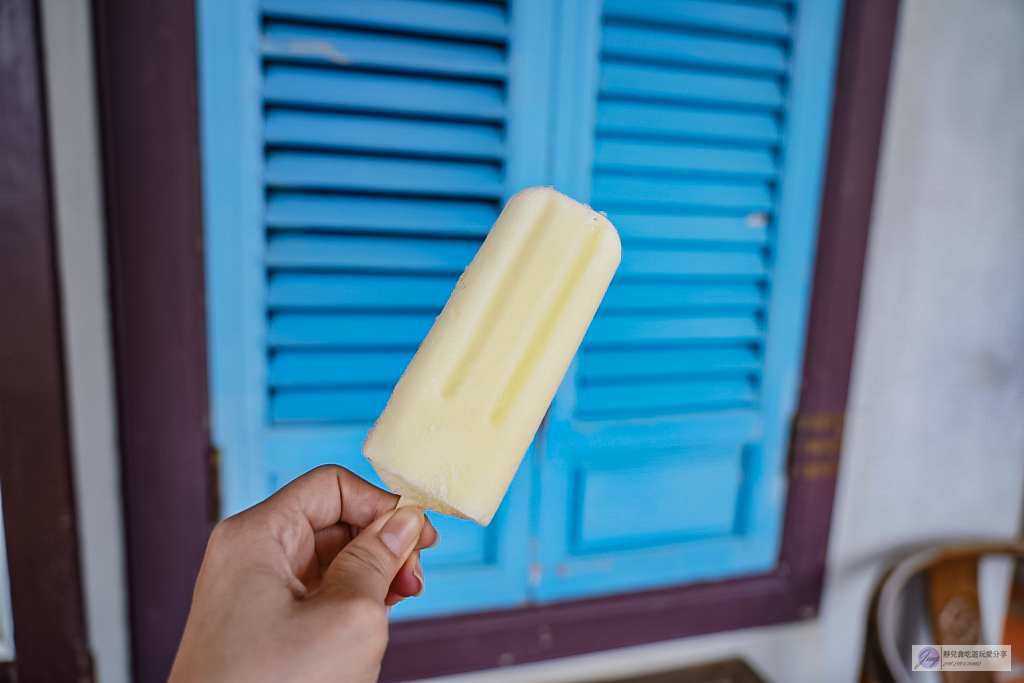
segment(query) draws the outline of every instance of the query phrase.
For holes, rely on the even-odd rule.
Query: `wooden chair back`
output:
[[[926,612],[931,638],[928,642],[939,645],[980,645],[983,636],[978,587],[978,568],[980,559],[987,555],[1007,555],[1019,558],[1024,557],[1024,545],[1017,543],[989,543],[929,547],[912,552],[895,563],[879,582],[873,596],[868,616],[867,633],[860,682],[868,683],[921,683],[909,670],[910,652],[907,643],[900,643],[900,633],[907,611],[905,590],[916,582],[921,593],[921,608]],[[996,683],[997,679],[992,671],[942,671],[941,676],[942,683]]]

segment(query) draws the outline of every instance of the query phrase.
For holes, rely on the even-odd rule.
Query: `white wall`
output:
[[[903,8],[871,236],[841,477],[832,529],[831,569],[823,618],[827,662],[848,669],[859,655],[860,633],[842,636],[845,623],[863,623],[867,592],[879,569],[878,559],[905,544],[960,537],[1007,537],[1020,533],[1024,466],[1024,3],[1017,0],[908,0]]]
[[[829,551],[829,569],[820,617],[809,622],[712,635],[450,678],[447,683],[503,683],[598,680],[684,665],[739,654],[776,683],[853,682],[858,676],[867,601],[888,556],[907,544],[960,537],[1008,537],[1019,533],[1024,482],[1024,3],[1020,0],[903,0],[878,180],[847,422]]]
[[[89,0],[42,0],[41,11],[57,239],[58,246],[73,467],[81,569],[83,575],[87,636],[100,683],[123,683],[129,680],[129,650],[120,485],[115,420],[115,408],[101,193],[101,179]]]

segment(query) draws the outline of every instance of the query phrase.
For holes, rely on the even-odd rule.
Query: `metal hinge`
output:
[[[789,437],[787,445],[785,467],[785,476],[791,477],[795,458],[796,442],[798,434],[798,424],[799,412],[791,418],[790,424]]]

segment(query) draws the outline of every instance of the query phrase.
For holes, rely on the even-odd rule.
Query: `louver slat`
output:
[[[595,168],[603,172],[625,172],[669,174],[681,174],[737,175],[768,179],[776,175],[777,169],[775,160],[771,152],[765,149],[739,149],[645,141],[599,140],[595,150]]]
[[[729,184],[700,180],[693,181],[656,178],[641,178],[622,175],[602,174],[593,176],[593,204],[611,209],[643,203],[654,205],[680,204],[695,207],[702,207],[739,212],[764,212],[771,208],[773,200],[768,184],[738,182]]]
[[[354,314],[313,314],[281,313],[271,316],[269,331],[269,341],[272,347],[346,347],[363,349],[379,347],[398,347],[415,348],[426,335],[434,321],[435,315],[411,314],[386,314],[376,315]]]
[[[269,227],[283,229],[301,229],[308,228],[361,231],[373,231],[450,235],[485,236],[498,214],[497,201],[480,201],[387,197],[312,194],[277,191],[270,194],[267,204],[266,221]]]
[[[619,279],[611,284],[601,305],[601,313],[644,312],[661,312],[674,310],[741,309],[746,312],[756,310],[763,305],[764,293],[756,282],[717,283],[699,282],[692,283],[632,282]]]
[[[508,34],[504,8],[487,3],[405,0],[263,0],[263,12],[265,16],[348,25],[368,28],[486,40],[504,40]]]
[[[502,86],[496,83],[449,80],[426,77],[339,71],[299,66],[269,65],[264,76],[264,99],[267,104],[311,106],[386,113],[501,121],[505,114]]]
[[[354,31],[299,27],[270,23],[265,30],[262,47],[264,56],[282,61],[296,61],[344,65],[356,68],[384,68],[405,72],[419,72],[493,79],[505,77],[506,68],[503,51],[499,46],[465,43]]]
[[[274,269],[293,268],[332,270],[383,270],[429,272],[456,274],[461,273],[472,259],[479,245],[477,241],[451,240],[434,240],[414,238],[306,235],[299,236],[291,235],[274,237],[270,241],[267,258],[268,265]]]
[[[608,215],[614,223],[623,239],[630,240],[669,240],[683,242],[720,242],[756,245],[764,244],[768,238],[766,228],[767,216],[756,215],[747,217],[725,216],[634,214],[612,212]]]
[[[499,160],[503,157],[504,150],[500,127],[495,125],[406,120],[392,118],[337,114],[303,111],[272,111],[266,117],[264,137],[267,143],[277,146],[306,147],[396,153],[406,152],[414,154]]]
[[[640,66],[630,63],[617,63],[609,60],[601,66],[600,87],[606,94],[624,97],[640,97],[656,99],[769,108],[779,108],[783,101],[783,92],[780,82],[774,78],[725,75],[713,72],[682,71],[677,68],[658,66]]]
[[[726,141],[733,143],[773,144],[780,139],[779,122],[770,112],[719,111],[675,105],[628,101],[603,100],[600,105],[597,114],[597,130],[599,135],[618,134],[634,137],[673,138]]]
[[[433,160],[386,158],[336,154],[322,154],[291,152],[271,152],[266,160],[265,179],[269,187],[333,190],[367,191],[485,197],[499,198],[503,188],[500,165],[494,164],[449,162]]]
[[[311,353],[282,352],[276,355],[271,362],[271,384],[275,387],[291,387],[358,385],[393,385],[399,379],[414,354],[414,350],[388,352],[338,353],[315,352]]]
[[[699,251],[675,251],[633,248],[625,251],[617,274],[624,278],[634,275],[699,275],[724,277],[745,276],[753,278],[765,274],[765,269],[762,257],[756,253]]]
[[[456,277],[425,277],[417,276],[399,277],[394,275],[272,272],[269,284],[268,305],[275,310],[318,309],[419,310],[440,311],[456,284]]]
[[[665,378],[742,370],[755,371],[759,369],[761,359],[756,345],[722,345],[717,347],[692,348],[683,350],[671,349],[647,349],[640,351],[590,351],[582,357],[579,371],[581,381],[586,382],[609,380],[634,380],[643,379],[664,380]]]
[[[760,43],[702,35],[686,34],[671,31],[624,26],[606,25],[602,33],[602,50],[605,55],[649,60],[659,62],[715,66],[782,74],[786,68],[786,55],[783,46],[777,43]]]
[[[604,16],[608,18],[648,21],[660,26],[673,25],[681,27],[733,32],[761,37],[785,38],[790,34],[790,23],[785,6],[768,6],[727,2],[709,2],[705,0],[646,0],[639,2],[632,0],[604,0]]]
[[[620,419],[624,417],[676,414],[698,410],[738,408],[751,405],[757,400],[756,392],[749,380],[740,377],[733,379],[693,380],[680,384],[672,382],[648,382],[630,385],[618,384],[592,386],[584,383],[579,389],[577,411],[581,418],[594,420],[607,419]]]
[[[338,421],[343,420],[372,421],[383,409],[391,392],[391,386],[365,389],[288,391],[278,391],[271,399],[271,411],[279,420],[298,421]]]
[[[760,328],[753,316],[688,317],[614,316],[599,314],[593,322],[584,343],[589,346],[600,346],[636,343],[718,340],[758,340],[762,334]]]

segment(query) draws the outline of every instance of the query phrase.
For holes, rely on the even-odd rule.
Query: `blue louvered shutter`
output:
[[[603,4],[582,0],[568,3],[578,22],[593,25],[590,51],[562,47],[563,74],[594,74],[590,110],[577,108],[560,130],[561,183],[610,217],[623,238],[623,261],[549,416],[540,461],[541,568],[536,593],[543,601],[769,571],[777,557],[784,495],[784,445],[796,401],[840,2],[737,3],[708,0],[606,0]],[[581,32],[574,28],[561,41],[578,46]],[[574,135],[567,121],[593,122]]]
[[[379,484],[359,450],[364,436],[508,197],[522,186],[541,182],[546,94],[544,65],[536,60],[538,35],[529,32],[531,2],[523,3],[520,37],[512,39],[513,10],[501,2],[424,0],[263,0],[257,5],[199,0],[209,270],[214,433],[224,452],[226,512],[231,513],[260,500],[299,474],[322,463],[338,463]],[[423,556],[428,595],[396,606],[393,618],[514,606],[526,601],[530,468],[527,464],[489,528],[434,515],[445,543]]]
[[[284,482],[299,470],[325,460],[337,462],[376,482],[358,449],[367,427],[383,408],[392,389],[500,210],[505,194],[508,55],[508,8],[497,4],[408,1],[343,2],[264,0],[262,36],[267,248],[268,380],[270,429],[328,429],[332,455],[310,461],[295,452],[296,441],[286,444],[287,456],[268,449],[268,478]],[[521,477],[495,524],[485,530],[472,523],[433,516],[446,543],[424,557],[424,571],[431,588],[429,597],[396,607],[395,617],[512,605],[524,599],[524,556],[526,489]]]

